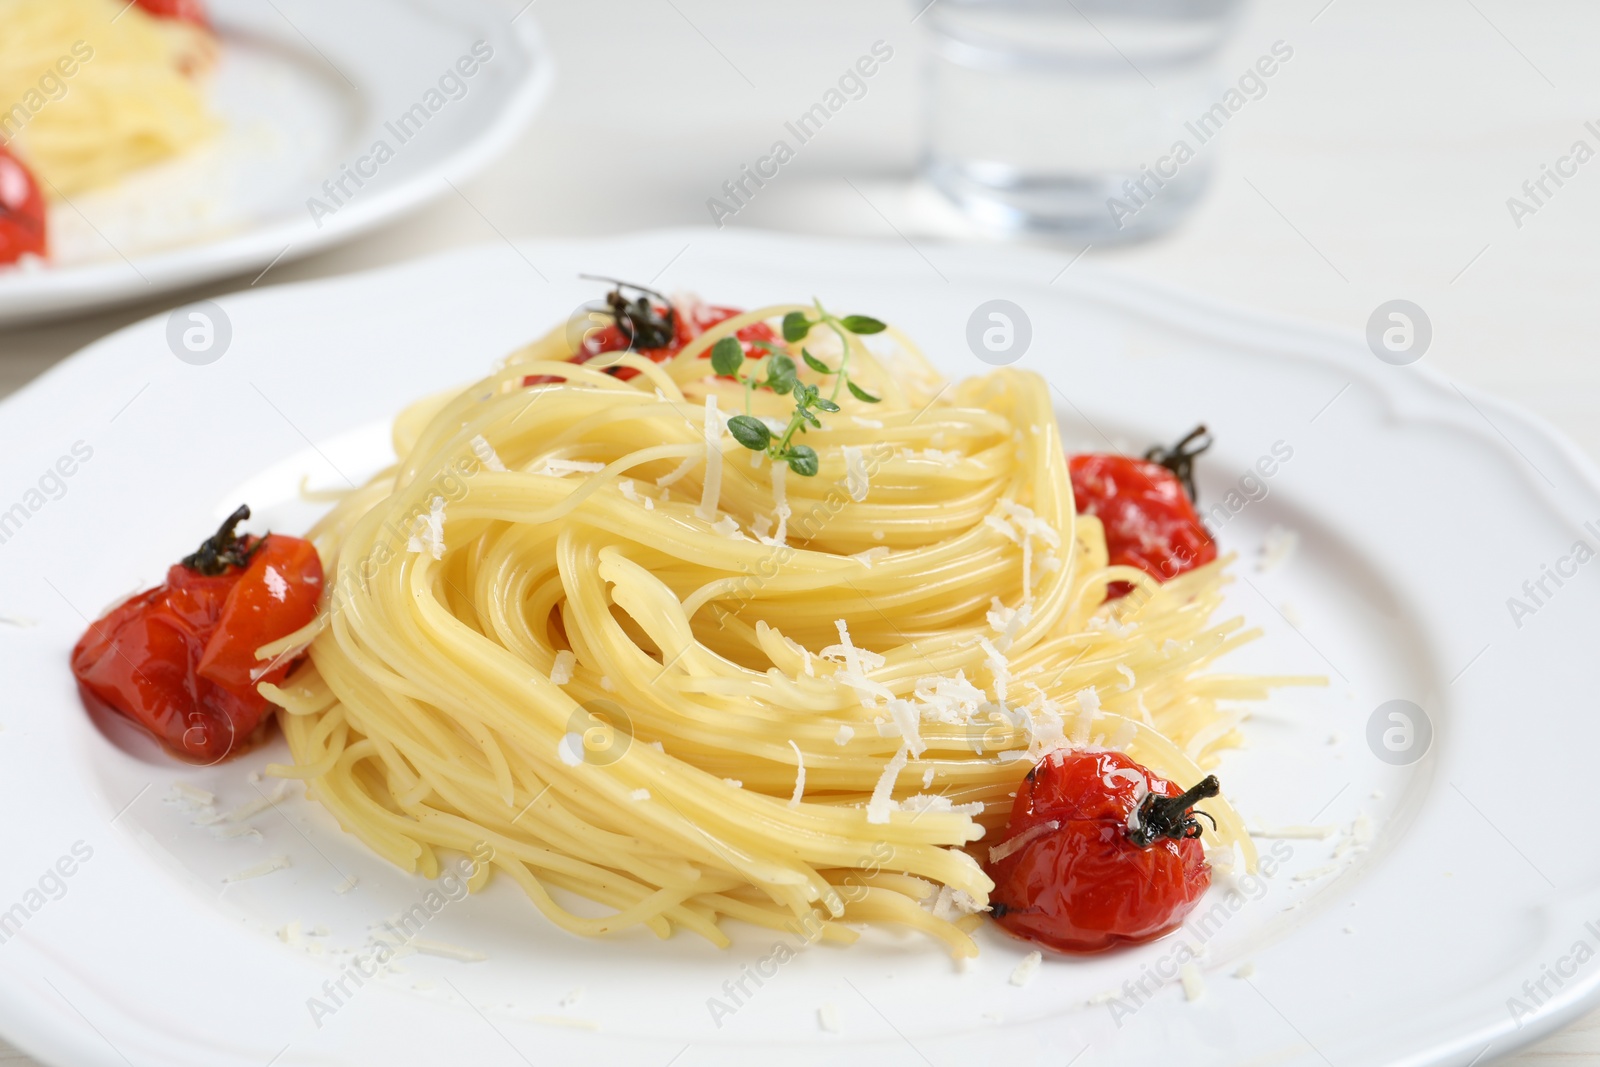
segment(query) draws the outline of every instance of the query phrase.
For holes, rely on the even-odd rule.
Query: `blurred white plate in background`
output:
[[[531,14],[499,0],[212,0],[223,49],[206,94],[225,127],[214,139],[192,152],[51,208],[52,258],[40,268],[0,268],[0,326],[143,298],[210,279],[259,270],[325,249],[447,194],[503,152],[535,111],[552,82],[553,68]],[[393,153],[383,163],[373,149],[381,139]],[[327,207],[314,213],[307,201],[314,196]]]
[[[0,508],[23,507],[0,546],[1,802],[6,860],[1,866],[0,1031],[42,1060],[79,1067],[298,1067],[400,1064],[897,1065],[1462,1065],[1536,1039],[1594,1003],[1600,962],[1571,966],[1576,942],[1594,952],[1600,909],[1600,854],[1589,844],[1600,589],[1590,574],[1550,587],[1533,616],[1509,618],[1505,602],[1562,560],[1600,512],[1600,481],[1592,465],[1540,423],[1426,370],[1380,362],[1358,337],[1263,318],[1028,251],[814,240],[729,230],[473,248],[376,272],[218,298],[232,343],[205,366],[176,358],[164,315],[106,337],[0,404]],[[1261,841],[1281,862],[1232,904],[1221,876],[1184,935],[1088,959],[1049,958],[1025,987],[1009,980],[1029,947],[985,927],[980,958],[959,971],[929,939],[872,931],[852,948],[811,948],[774,963],[793,936],[729,923],[735,946],[723,952],[690,935],[582,940],[551,927],[507,878],[428,917],[423,950],[357,987],[350,975],[374,928],[423,900],[431,884],[380,861],[296,787],[244,824],[258,835],[221,838],[171,799],[176,781],[214,791],[221,811],[256,802],[272,785],[245,776],[284,754],[282,740],[218,768],[182,767],[84,715],[66,662],[71,644],[107,600],[158,580],[167,565],[246,496],[260,529],[300,530],[319,510],[297,496],[302,475],[317,489],[361,481],[388,460],[386,421],[411,399],[482,376],[499,356],[547,330],[599,290],[578,272],[607,273],[744,307],[816,295],[841,312],[873,314],[904,328],[952,376],[987,371],[967,342],[969,319],[986,300],[1012,300],[1031,320],[1032,343],[1018,364],[1048,381],[1069,447],[1142,449],[1205,420],[1218,442],[1200,463],[1200,500],[1225,550],[1238,553],[1228,607],[1266,631],[1220,669],[1329,676],[1328,689],[1280,691],[1245,724],[1247,742],[1217,768],[1225,789],[1253,826],[1329,825],[1328,839]],[[1433,725],[1432,748],[1411,764],[1382,758],[1368,738],[1392,700],[1412,701]],[[1185,937],[1203,951],[1204,996],[1190,1002],[1175,979]],[[1277,525],[1299,531],[1299,549],[1280,567],[1258,570],[1257,553]],[[225,879],[282,855],[292,866],[242,883]],[[483,954],[476,963],[440,956],[441,944]],[[817,1024],[824,1004],[837,1010],[838,1033]]]

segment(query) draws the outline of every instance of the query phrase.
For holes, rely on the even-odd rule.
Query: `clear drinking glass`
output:
[[[1216,57],[1240,11],[1242,0],[932,0],[912,0],[931,40],[925,177],[976,221],[995,229],[1048,233],[1085,240],[1133,239],[1168,230],[1198,200],[1208,183],[1214,146],[1202,144],[1185,127],[1218,101]],[[1179,164],[1172,156],[1178,140],[1186,140],[1194,155]]]

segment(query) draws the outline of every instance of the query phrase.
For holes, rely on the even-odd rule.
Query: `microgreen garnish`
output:
[[[847,387],[851,394],[859,400],[868,403],[879,403],[882,399],[875,396],[862,389],[858,384],[853,381],[847,381]]]
[[[840,365],[837,370],[832,369],[802,348],[802,357],[810,368],[822,374],[837,376],[830,398],[836,400],[841,390],[847,387],[853,396],[865,403],[878,403],[882,399],[858,387],[849,377],[848,366],[852,350],[850,335],[864,336],[883,332],[887,327],[882,321],[862,315],[833,316],[817,300],[815,318],[802,311],[792,311],[785,315],[781,326],[784,339],[791,344],[804,341],[816,326],[827,326],[840,338],[843,351]]]
[[[847,369],[851,351],[850,334],[862,335],[880,332],[887,328],[880,321],[864,316],[834,317],[818,304],[815,319],[800,310],[785,315],[781,334],[790,346],[805,339],[814,327],[824,324],[840,337],[844,351],[838,368],[831,367],[802,346],[800,353],[804,364],[817,374],[836,377],[832,393],[825,398],[817,386],[799,381],[794,358],[767,341],[750,342],[751,346],[767,353],[761,374],[740,374],[745,362],[744,345],[735,337],[720,338],[710,349],[711,368],[718,376],[734,378],[745,387],[745,413],[729,419],[728,430],[742,447],[767,454],[773,461],[785,463],[794,473],[808,477],[816,475],[820,463],[814,448],[794,442],[795,436],[823,426],[817,413],[838,413],[841,409],[836,400],[842,388],[848,388],[852,396],[865,403],[877,403],[881,400],[849,379]],[[750,397],[756,388],[766,388],[778,395],[792,396],[795,407],[782,432],[774,432],[766,422],[750,414]]]

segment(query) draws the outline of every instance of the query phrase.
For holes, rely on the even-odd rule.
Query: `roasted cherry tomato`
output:
[[[649,289],[618,282],[606,298],[607,309],[592,314],[611,318],[609,324],[586,332],[571,360],[576,363],[592,362],[607,354],[632,350],[654,362],[664,362],[678,353],[683,347],[714,326],[742,312],[738,309],[700,304],[679,308],[664,296]],[[767,323],[753,323],[736,332],[736,337],[743,342],[746,358],[759,359],[768,354],[764,344],[776,343],[777,336]],[[609,372],[627,381],[639,373],[632,368],[616,367]],[[523,384],[536,384],[553,380],[549,377],[529,376]],[[641,295],[630,301],[623,292],[624,288],[636,290]],[[710,358],[708,349],[701,358]]]
[[[1,144],[0,146],[0,264],[14,263],[26,254],[46,256],[48,242],[46,205],[37,181],[25,166]]]
[[[1148,941],[1176,927],[1204,893],[1211,881],[1192,804],[1220,792],[1216,777],[1208,777],[1186,793],[1117,751],[1058,752],[1046,756],[1032,769],[1019,789],[1002,841],[991,849],[987,870],[997,886],[989,898],[995,921],[1014,935],[1063,952],[1094,953],[1121,944]]]
[[[210,29],[210,21],[205,0],[135,0],[139,7],[156,17],[188,22],[206,29]]]
[[[1078,513],[1095,515],[1103,524],[1110,564],[1136,567],[1159,581],[1165,581],[1215,560],[1218,550],[1194,509],[1193,460],[1211,444],[1202,425],[1171,449],[1152,448],[1142,460],[1111,454],[1083,454],[1069,457],[1069,470]],[[1130,584],[1118,582],[1111,585],[1108,593],[1113,598],[1127,594]]]
[[[298,656],[266,663],[255,660],[255,649],[298,630],[314,619],[324,580],[319,556],[311,542],[283,535],[237,536],[234,530],[250,513],[242,506],[192,555],[170,568],[165,584],[132,597],[90,626],[73,650],[72,668],[86,696],[144,726],[174,754],[194,762],[211,763],[249,748],[271,706],[255,689],[260,682],[279,683],[300,660]]]

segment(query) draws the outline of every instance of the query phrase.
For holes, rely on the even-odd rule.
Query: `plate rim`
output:
[[[1136,277],[1116,268],[1094,267],[1073,283],[1072,289],[1090,297],[1149,306],[1175,305],[1221,327],[1242,327],[1263,337],[1294,338],[1324,351],[1332,359],[1364,346],[1357,331],[1253,309],[1167,283]],[[1512,402],[1458,384],[1432,366],[1415,365],[1405,370],[1443,397],[1447,391],[1460,391],[1474,402],[1512,418],[1558,453],[1587,491],[1600,495],[1600,470],[1581,448],[1541,417]],[[543,246],[613,246],[653,240],[691,241],[717,234],[724,239],[808,243],[816,246],[898,248],[893,242],[811,237],[746,230],[734,236],[705,227],[656,229],[606,237],[519,242],[534,251]],[[291,298],[293,289],[375,279],[393,272],[432,267],[455,258],[481,255],[485,249],[504,251],[499,244],[486,241],[351,275],[291,282],[230,294],[217,300]],[[1513,1034],[1501,1054],[1536,1040],[1564,1026],[1600,1001],[1600,975],[1583,982],[1573,981],[1570,993]],[[983,274],[1000,273],[1012,279],[1038,285],[1038,277],[1020,272],[1020,260],[1043,266],[1051,261],[1043,251],[1004,249],[1005,262],[977,255]],[[52,368],[36,382],[73,372],[91,361],[99,350],[114,348],[125,335],[148,327],[158,314],[100,339]],[[1460,1035],[1450,1043],[1392,1061],[1416,1065],[1467,1062],[1469,1035]],[[1530,464],[1509,440],[1502,440],[1483,426],[1470,422],[1472,433],[1514,463],[1520,480],[1537,489],[1522,464]],[[31,1029],[16,1002],[0,997],[0,1020],[13,1041]],[[0,421],[33,397],[35,382],[0,402]],[[1395,389],[1382,384],[1387,368],[1351,367],[1339,364],[1369,380],[1387,398]],[[990,250],[992,246],[939,242],[966,252]],[[1503,1038],[1505,1023],[1484,1028]],[[1293,351],[1290,358],[1305,358],[1307,352]],[[18,1043],[31,1049],[34,1043],[26,1038]],[[84,1047],[69,1041],[79,1053]]]

